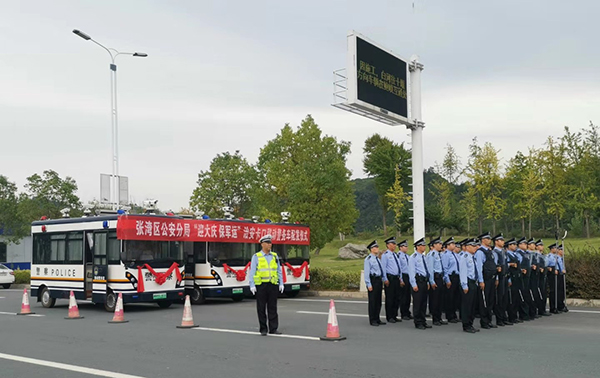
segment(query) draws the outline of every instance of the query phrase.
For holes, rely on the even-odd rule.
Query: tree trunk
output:
[[[495,236],[496,232],[496,219],[494,218],[492,218],[492,232]]]
[[[467,234],[469,235],[466,235],[470,237],[470,223],[471,225],[470,219],[471,218],[467,217]]]
[[[585,217],[586,234],[586,238],[590,239],[590,217],[586,210]]]
[[[479,228],[479,233],[480,235],[483,231],[482,232],[483,226],[483,219],[480,215],[479,220],[479,226],[478,224]]]
[[[556,230],[559,230],[560,228],[560,224],[558,214],[556,217]]]
[[[320,252],[320,248],[316,248],[315,252],[314,253],[315,256],[318,256]]]
[[[542,217],[542,230],[545,230],[545,220],[543,216]]]
[[[532,218],[530,214],[528,221],[528,230],[529,238],[533,237],[532,236],[532,230],[531,232],[532,226]]]
[[[525,235],[525,218],[521,218],[522,233],[520,234]]]
[[[386,211],[384,207],[383,212],[383,227],[384,235],[387,239],[387,228],[386,215]]]

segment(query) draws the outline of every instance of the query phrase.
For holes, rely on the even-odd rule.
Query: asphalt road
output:
[[[45,309],[32,300],[32,309],[40,316],[32,317],[16,316],[11,314],[19,311],[22,292],[18,290],[0,290],[0,377],[94,377],[101,376],[123,378],[142,377],[146,378],[183,376],[196,377],[416,377],[598,377],[600,373],[600,311],[596,309],[574,308],[572,312],[514,326],[468,334],[463,332],[460,323],[420,331],[410,321],[378,327],[368,325],[366,301],[338,300],[336,306],[341,332],[348,340],[333,343],[315,340],[325,334],[329,300],[318,298],[281,299],[279,303],[280,327],[284,337],[259,337],[254,301],[248,300],[238,303],[224,300],[193,307],[194,320],[202,329],[176,329],[181,322],[183,306],[175,305],[168,309],[160,309],[155,304],[125,306],[126,324],[107,324],[113,315],[90,303],[79,303],[80,312],[84,319],[66,320],[68,301],[59,301],[54,309]]]

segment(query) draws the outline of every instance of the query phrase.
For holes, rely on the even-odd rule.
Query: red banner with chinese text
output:
[[[274,244],[310,245],[310,228],[304,225],[282,224],[260,224],[247,221],[208,220],[184,219],[160,216],[138,215],[124,215],[119,217],[117,224],[117,237],[121,240],[146,240],[169,241],[199,241],[245,243],[257,243],[262,236],[270,234]]]

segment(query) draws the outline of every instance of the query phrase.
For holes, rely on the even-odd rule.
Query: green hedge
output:
[[[591,246],[567,251],[565,258],[565,264],[567,272],[567,297],[571,298],[596,299],[600,299],[600,250]]]
[[[356,291],[359,289],[360,277],[360,271],[354,271],[348,272],[340,271],[329,268],[311,268],[310,272],[311,290],[324,290],[347,291]]]
[[[30,282],[30,270],[22,270],[16,269],[18,270],[14,270],[15,282],[15,284],[29,284]]]

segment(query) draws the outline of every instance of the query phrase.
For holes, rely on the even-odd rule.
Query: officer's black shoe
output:
[[[267,331],[262,331],[260,332],[261,336],[267,336]]]
[[[415,318],[411,315],[408,316],[410,320],[414,319]]]
[[[425,326],[421,325],[417,325],[415,326],[417,329],[424,330],[427,328]]]
[[[559,311],[558,310],[554,310],[550,312],[553,314],[559,314]]]
[[[514,322],[508,321],[503,324],[510,326],[514,325]]]
[[[466,328],[468,329],[463,329],[463,331],[469,333],[473,333],[473,334],[477,332],[474,328]]]
[[[372,326],[379,326],[379,323],[375,322],[369,324]]]
[[[535,316],[536,319],[541,318],[541,315],[537,314]]]
[[[447,322],[455,324],[459,322],[458,319],[451,319]]]
[[[480,332],[480,329],[477,329],[473,327],[473,328],[476,332]]]
[[[491,328],[490,325],[481,325],[481,329],[490,329]]]
[[[436,326],[440,326],[443,324],[441,322],[437,321],[433,322],[433,325]]]
[[[542,313],[542,316],[546,316],[547,317],[551,316],[551,314],[547,312]]]
[[[277,330],[276,330],[274,331],[268,332],[271,334],[280,335],[283,333]]]
[[[497,326],[504,327],[505,325],[505,323],[503,322],[497,322]]]
[[[562,311],[566,313],[569,312],[568,308],[565,307]]]
[[[406,320],[407,321],[412,319],[412,318],[408,316],[404,316],[403,315],[402,320]]]
[[[394,319],[388,319],[387,321],[390,323],[395,323],[398,322]]]
[[[498,326],[493,324],[488,325],[491,327],[489,328],[498,328]]]
[[[386,322],[378,321],[377,323],[380,325],[386,325]]]
[[[393,319],[397,322],[402,322],[402,319],[400,318],[395,318]]]
[[[440,323],[443,325],[448,325],[448,321],[442,320],[440,320]]]
[[[424,328],[432,328],[432,326],[428,324],[423,325],[426,327]]]

